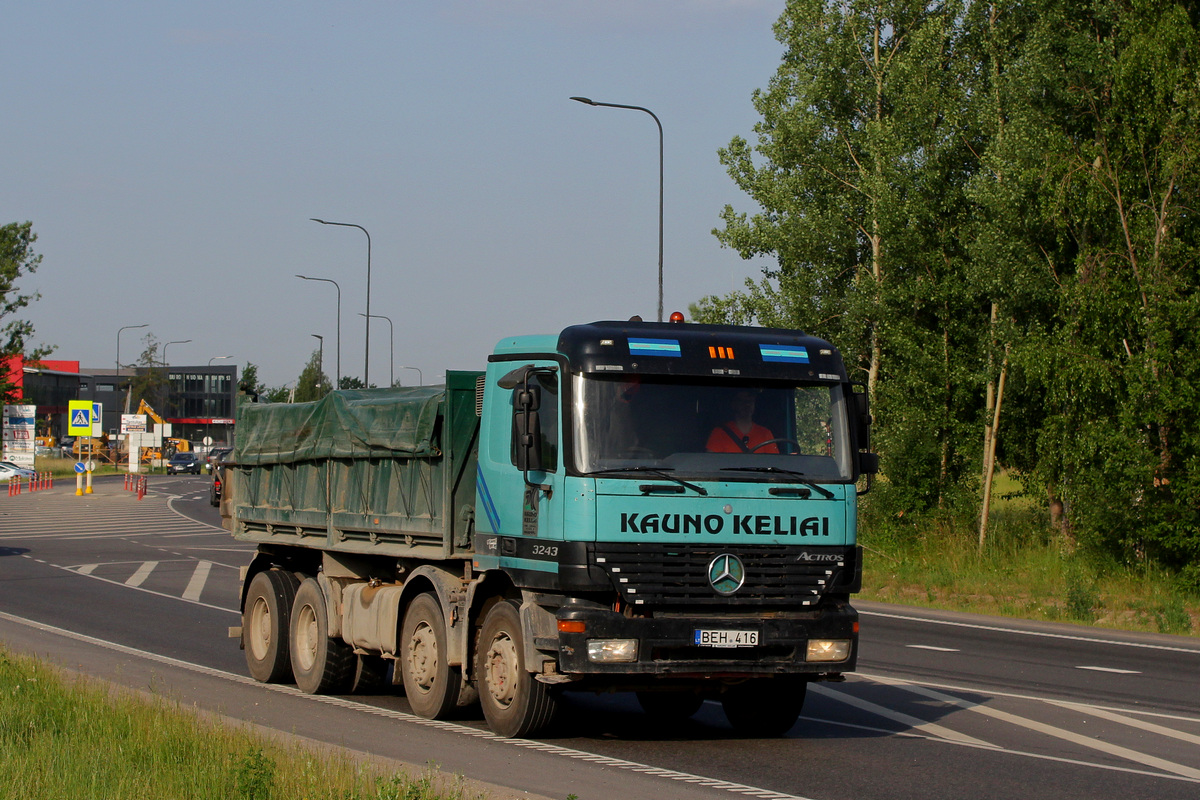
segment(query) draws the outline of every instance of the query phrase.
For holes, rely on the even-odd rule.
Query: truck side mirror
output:
[[[870,452],[870,427],[873,421],[870,412],[869,394],[865,385],[856,383],[850,385],[852,403],[853,418],[852,423],[854,428],[857,451],[857,465],[859,474],[873,475],[879,472],[879,458],[877,453]]]
[[[540,405],[540,387],[527,385],[514,391],[512,449],[512,461],[516,467],[524,472],[542,470],[543,466],[541,442],[542,434],[538,409]]]

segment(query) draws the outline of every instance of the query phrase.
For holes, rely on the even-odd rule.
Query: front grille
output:
[[[588,548],[593,562],[607,573],[614,586],[630,605],[648,607],[695,606],[729,607],[751,605],[781,607],[814,607],[827,591],[847,591],[856,574],[856,549],[852,547],[746,546],[681,548],[677,545],[645,543],[598,543]],[[721,595],[710,584],[708,575],[709,565],[720,554],[732,554],[741,559],[745,569],[745,582],[737,592],[728,596]]]

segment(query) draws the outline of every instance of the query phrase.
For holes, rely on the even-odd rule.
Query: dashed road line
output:
[[[930,689],[898,679],[875,678],[885,683],[903,688],[916,694],[1033,731],[1165,772],[1194,780],[1200,781],[1200,770],[1107,742],[1096,739],[1064,729]]]

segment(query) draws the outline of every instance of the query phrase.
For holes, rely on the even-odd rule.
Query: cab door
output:
[[[476,547],[481,567],[493,566],[534,573],[557,573],[558,545],[563,539],[561,408],[561,383],[557,365],[535,361],[514,369],[511,363],[489,365],[487,391],[491,394],[488,412],[489,429],[484,437],[477,478]],[[544,583],[531,575],[530,584]]]

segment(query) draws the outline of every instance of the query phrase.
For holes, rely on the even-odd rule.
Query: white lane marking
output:
[[[1077,669],[1084,670],[1107,673],[1131,675],[1142,674],[1140,671],[1122,669],[1096,666],[1086,666],[1083,665],[1074,667]]]
[[[1049,703],[1068,709],[1163,736],[1195,744],[1200,746],[1200,736],[1116,713],[1092,706],[1068,701],[1048,700]]]
[[[907,648],[914,649],[918,649],[931,651],[948,653],[957,652],[961,652],[960,650],[953,648],[949,648],[926,645],[906,645]]]
[[[125,585],[136,588],[141,586],[149,576],[154,569],[158,565],[159,561],[148,561],[142,563],[132,576],[125,581]]]
[[[95,575],[87,575],[86,577],[126,588],[130,588],[156,596],[178,601],[188,602],[211,609],[241,616],[242,611],[193,600],[184,600],[182,597],[141,587],[130,586],[126,583]],[[77,574],[76,569],[55,564],[24,554],[22,557],[44,564],[49,567]]]
[[[900,680],[890,679],[880,679],[885,682],[932,699],[1040,733],[1163,771],[1200,781],[1200,770],[1106,742],[1101,741],[1070,731],[929,689]]]
[[[75,571],[83,575],[90,575],[96,568],[100,566],[99,564],[87,564],[78,567]]]
[[[952,730],[943,726],[928,722],[859,698],[841,691],[834,690],[818,683],[811,683],[809,687],[809,691],[896,722],[935,737],[956,742],[991,748],[996,746],[987,742]]]
[[[0,611],[0,619],[128,655],[146,659],[194,672],[307,700],[425,726],[504,744],[681,782],[690,783],[738,794],[773,800],[812,800],[804,797],[624,760],[531,740],[502,738],[490,732],[451,722],[424,719],[404,712],[381,708],[333,695],[307,695],[292,686],[260,683],[251,678],[145,651],[19,617]]]
[[[183,599],[191,601],[198,601],[209,576],[212,566],[212,562],[202,560],[198,562],[191,578],[182,596]]]
[[[1147,709],[1123,708],[1100,706],[1092,706],[1108,711],[1183,722],[1200,724],[1200,717],[1152,711]],[[982,690],[977,686],[973,687],[928,681],[919,681],[909,679],[905,681],[911,685],[917,685],[954,692],[977,693]],[[989,696],[1037,702],[1046,702],[1048,697],[1002,691],[997,689],[988,688],[984,690]],[[895,679],[880,674],[858,671],[847,676],[849,680],[864,679],[870,681],[884,682]]]
[[[873,611],[867,611],[859,609],[860,616],[868,616],[956,627],[1019,635],[1066,640],[1094,644],[1100,644],[1184,653],[1200,656],[1200,648],[1177,647],[1139,642],[1129,642],[1117,640],[1029,630],[947,620],[943,620]]]

